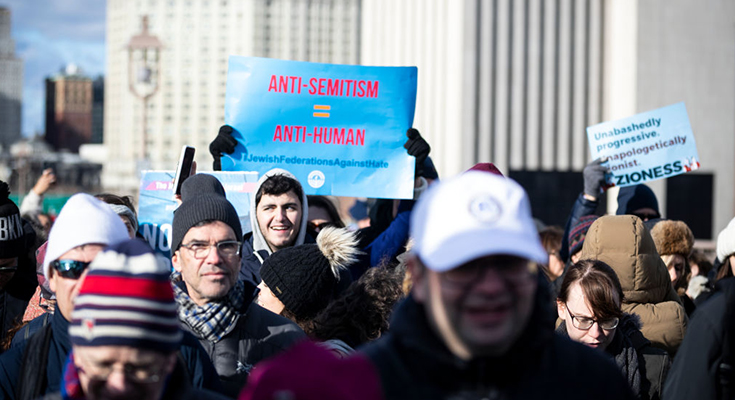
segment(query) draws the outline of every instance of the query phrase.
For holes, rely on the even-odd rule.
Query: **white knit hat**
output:
[[[111,209],[109,205],[87,194],[76,194],[69,199],[60,212],[53,225],[48,237],[48,244],[43,267],[45,279],[49,280],[49,264],[73,248],[87,244],[97,244],[108,245],[129,239],[127,230],[120,217]]]
[[[716,251],[718,259],[722,262],[729,256],[735,253],[735,217],[729,223],[726,228],[719,233],[717,241]]]

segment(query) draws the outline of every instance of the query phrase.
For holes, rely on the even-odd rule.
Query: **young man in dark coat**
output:
[[[418,202],[411,220],[411,232],[415,242],[408,265],[413,282],[411,294],[394,313],[390,333],[362,349],[378,368],[386,399],[479,399],[486,398],[551,399],[630,399],[633,394],[614,364],[592,350],[553,334],[554,317],[550,306],[548,288],[540,283],[537,265],[548,259],[531,219],[529,202],[523,189],[511,180],[482,172],[471,171],[429,189]]]

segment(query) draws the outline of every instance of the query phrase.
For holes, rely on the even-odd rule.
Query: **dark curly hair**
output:
[[[262,184],[256,194],[255,203],[257,207],[261,199],[263,194],[277,196],[288,192],[293,191],[302,207],[305,207],[302,203],[303,194],[303,190],[300,183],[296,180],[285,175],[279,174],[275,174],[266,179]]]
[[[346,289],[342,296],[331,303],[317,315],[307,328],[305,332],[315,340],[324,341],[331,339],[339,339],[354,348],[362,344],[376,339],[388,330],[390,317],[393,307],[404,295],[402,291],[403,271],[399,268],[380,267],[371,268],[355,282]]]

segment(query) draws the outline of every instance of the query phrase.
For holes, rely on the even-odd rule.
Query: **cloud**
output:
[[[105,37],[106,1],[98,0],[0,0],[0,5],[10,8],[12,15],[12,36],[16,44],[16,56],[24,61],[22,128],[24,137],[44,132],[45,120],[45,78],[55,74],[65,65],[71,63],[80,66],[85,74],[93,77],[105,73]]]
[[[34,31],[50,37],[75,41],[104,41],[106,17],[106,1],[100,0],[0,0],[0,4],[10,8],[12,13],[14,34],[25,31]]]

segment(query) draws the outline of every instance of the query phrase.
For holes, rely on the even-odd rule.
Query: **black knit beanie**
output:
[[[317,244],[305,244],[278,250],[265,260],[260,271],[262,279],[273,293],[298,320],[308,320],[313,318],[343,289],[341,280],[350,279],[346,267],[355,262],[358,252],[356,239],[354,233],[342,228],[326,228],[317,235]]]
[[[20,256],[25,249],[24,234],[23,224],[20,216],[19,209],[13,201],[9,199],[9,187],[7,183],[0,181],[0,259],[12,258]]]
[[[240,221],[237,213],[233,205],[225,198],[217,194],[207,193],[186,199],[174,212],[172,228],[172,235],[171,252],[178,250],[184,237],[189,229],[201,222],[210,220],[223,222],[232,228],[238,241],[242,241],[242,231]]]

